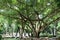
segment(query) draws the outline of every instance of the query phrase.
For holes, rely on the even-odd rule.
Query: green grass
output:
[[[19,38],[15,39],[17,38],[4,38],[1,40],[19,40]]]

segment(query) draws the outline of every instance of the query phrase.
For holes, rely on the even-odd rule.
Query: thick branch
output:
[[[56,22],[60,20],[60,17],[58,17],[58,18],[54,20],[49,23],[46,24],[48,25],[44,25],[44,29],[43,27],[42,31],[51,24]]]
[[[60,10],[59,8],[56,12],[55,10],[55,13],[52,13],[52,14],[48,16],[50,18],[56,15],[60,12]]]
[[[57,8],[55,9],[53,9],[53,11],[45,16],[42,20],[46,19],[45,18],[58,13],[54,13],[59,11],[59,9]]]

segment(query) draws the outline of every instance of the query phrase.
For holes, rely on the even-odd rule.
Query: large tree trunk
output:
[[[39,37],[40,32],[33,32],[32,35],[32,37],[39,38],[40,36]]]
[[[36,35],[37,38],[41,37],[39,36],[40,32],[39,31]]]

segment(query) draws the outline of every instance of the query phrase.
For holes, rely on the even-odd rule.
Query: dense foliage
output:
[[[20,30],[21,29],[22,31],[21,31],[21,35],[24,31],[28,33],[31,33],[32,34],[32,37],[40,37],[40,33],[45,33],[46,32],[47,34],[50,34],[53,33],[55,35],[55,31],[54,31],[56,29],[58,30],[59,27],[58,27],[60,23],[59,23],[59,20],[60,20],[60,9],[59,9],[59,6],[60,6],[60,1],[59,0],[0,0],[0,17],[1,17],[0,22],[4,26],[3,31],[7,27],[9,32],[9,28],[13,28],[16,27],[16,29],[14,29],[14,30]],[[13,29],[10,29],[10,30],[13,30]],[[19,27],[19,28],[18,27]],[[52,31],[53,30],[53,31]]]

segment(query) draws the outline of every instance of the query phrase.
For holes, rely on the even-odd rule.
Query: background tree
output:
[[[28,29],[28,31],[30,31],[33,36],[32,37],[36,37],[39,38],[39,34],[41,33],[41,31],[43,31],[46,27],[50,26],[50,24],[53,24],[60,20],[60,16],[59,15],[60,15],[60,10],[57,3],[55,2],[56,0],[4,0],[2,1],[2,0],[0,1],[0,8],[1,10],[0,10],[0,14],[6,17],[8,17],[11,18],[11,20],[16,19],[19,23],[22,29],[22,33],[21,34],[24,32],[24,30]],[[28,28],[27,27],[28,26]],[[29,29],[28,28],[29,28]],[[31,30],[31,31],[30,31]]]

